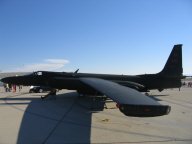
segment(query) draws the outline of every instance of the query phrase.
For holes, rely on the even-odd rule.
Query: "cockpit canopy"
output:
[[[49,77],[54,76],[52,77],[59,76],[65,76],[63,75],[67,76],[70,76],[74,74],[75,73],[72,73],[68,72],[70,73],[66,72],[57,72],[43,71],[36,71],[30,74],[27,75],[36,76],[44,76]]]
[[[36,75],[40,76],[44,74],[43,73],[42,71],[38,71],[33,73],[35,75]]]
[[[43,75],[43,72],[41,71],[37,71],[26,75],[27,77],[28,75],[35,76],[39,76]]]

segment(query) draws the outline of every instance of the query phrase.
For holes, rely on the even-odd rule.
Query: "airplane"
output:
[[[182,84],[181,83],[181,79],[183,78],[182,57],[182,44],[174,45],[174,46],[170,55],[162,71],[158,73],[154,74],[132,75],[122,75],[102,74],[82,73],[78,73],[79,69],[74,72],[62,72],[40,71],[36,71],[31,74],[22,76],[8,77],[2,79],[1,81],[5,83],[28,86],[32,85],[39,86],[46,86],[50,87],[54,89],[63,89],[76,90],[80,94],[85,94],[91,96],[104,95],[109,98],[116,102],[118,107],[121,112],[127,116],[140,117],[152,117],[166,115],[171,111],[171,107],[167,105],[162,105],[158,102],[140,92],[147,92],[150,90],[157,89],[160,91],[170,88],[180,88]],[[56,90],[51,93],[56,95]]]

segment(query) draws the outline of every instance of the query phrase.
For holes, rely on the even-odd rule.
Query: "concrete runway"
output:
[[[107,104],[108,109],[101,111],[98,109],[92,109],[93,106],[98,105],[103,106],[103,103],[93,103],[90,98],[78,98],[76,92],[63,90],[58,93],[56,100],[48,99],[43,101],[39,98],[46,93],[38,93],[28,94],[29,87],[25,87],[21,92],[11,93],[13,92],[5,93],[2,87],[0,89],[0,144],[49,144],[78,143],[82,144],[91,143],[114,144],[118,143],[122,144],[131,143],[136,144],[134,143],[169,144],[192,144],[192,88],[182,88],[180,93],[178,89],[170,90],[166,90],[160,93],[157,91],[152,91],[149,93],[161,103],[170,105],[172,109],[170,114],[165,116],[150,118],[143,118],[127,117],[122,114],[119,110],[115,108],[115,103],[108,101]]]

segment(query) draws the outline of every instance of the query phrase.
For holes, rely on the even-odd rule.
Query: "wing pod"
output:
[[[169,114],[170,110],[171,112],[171,108],[170,106],[162,105],[132,105],[124,104],[120,104],[119,106],[119,110],[127,116],[144,117],[152,117],[165,115]]]

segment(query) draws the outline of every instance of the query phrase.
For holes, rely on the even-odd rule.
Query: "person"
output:
[[[13,90],[13,92],[16,92],[16,85],[14,83],[12,88]]]
[[[12,89],[12,85],[11,84],[7,84],[8,90],[8,92],[11,92]]]
[[[22,87],[23,86],[19,85],[19,93],[21,91]]]
[[[3,85],[6,93],[7,91],[8,93],[8,84],[4,83]]]
[[[192,87],[192,82],[188,82],[188,87]]]
[[[10,89],[9,84],[6,84],[6,92],[10,92]]]

